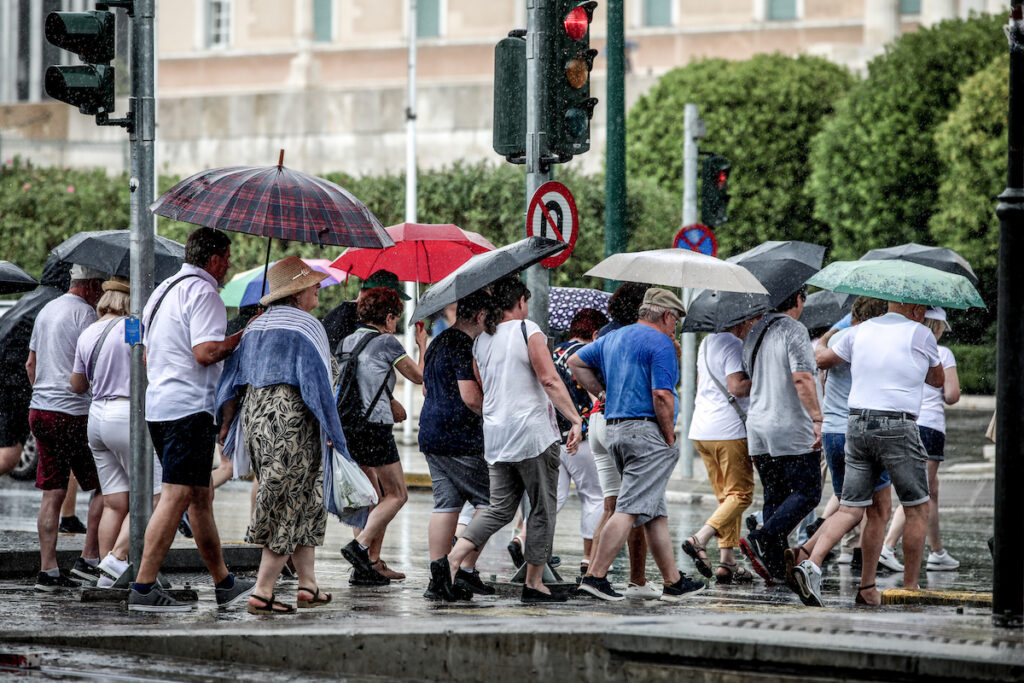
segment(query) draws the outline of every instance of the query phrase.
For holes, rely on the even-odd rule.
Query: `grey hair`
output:
[[[661,318],[669,309],[665,307],[653,304],[646,303],[641,305],[638,312],[638,318],[650,322],[658,322]]]

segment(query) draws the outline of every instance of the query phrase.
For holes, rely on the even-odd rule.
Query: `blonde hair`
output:
[[[947,327],[945,322],[941,320],[930,318],[925,318],[924,323],[932,332],[937,340]]]
[[[127,316],[130,311],[130,295],[124,292],[113,290],[107,290],[101,297],[97,305],[97,313],[101,317],[110,313],[118,315]]]

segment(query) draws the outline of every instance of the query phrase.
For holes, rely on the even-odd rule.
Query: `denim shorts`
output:
[[[919,425],[920,436],[929,460],[940,461],[945,460],[944,455],[945,433],[931,428]]]
[[[846,437],[845,433],[824,433],[822,436],[823,450],[829,470],[834,494],[837,498],[841,498],[842,494],[845,476],[845,449]],[[883,470],[875,484],[874,492],[877,492],[891,485],[891,481],[887,471]]]
[[[430,473],[434,504],[433,512],[441,513],[460,512],[466,502],[479,509],[488,506],[490,478],[487,464],[482,455],[446,455],[424,454]]]
[[[888,472],[901,503],[909,508],[929,501],[929,490],[926,465],[927,455],[916,422],[905,418],[856,415],[851,413],[848,422],[845,450],[846,469],[841,501],[843,505],[854,507],[868,507],[871,503],[876,483],[883,470]]]

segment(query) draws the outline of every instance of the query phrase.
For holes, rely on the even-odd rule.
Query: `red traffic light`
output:
[[[570,11],[563,22],[566,32],[573,41],[577,41],[583,38],[586,34],[589,28],[590,18],[587,11],[581,6],[577,6]]]
[[[721,189],[725,188],[728,178],[728,173],[724,170],[719,170],[717,174],[716,182],[717,188]]]

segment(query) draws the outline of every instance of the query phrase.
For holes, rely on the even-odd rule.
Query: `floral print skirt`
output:
[[[299,389],[286,383],[259,388],[247,387],[240,412],[240,417],[258,486],[255,505],[246,536],[247,542],[264,545],[277,554],[291,554],[299,546],[318,546],[324,543],[327,514],[323,504],[323,479],[320,430],[318,421],[303,402]]]

